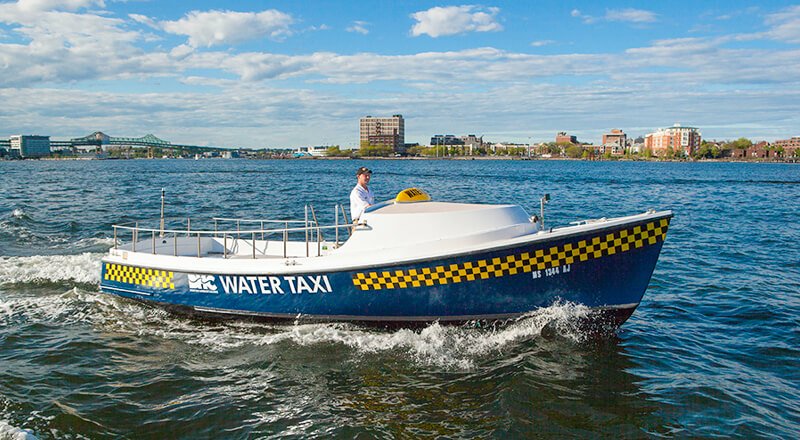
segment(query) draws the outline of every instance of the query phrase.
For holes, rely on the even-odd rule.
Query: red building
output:
[[[778,148],[783,148],[783,157],[796,157],[800,156],[800,136],[794,136],[790,138],[783,140],[778,140],[773,143],[772,146]]]
[[[676,155],[691,156],[700,145],[702,140],[698,127],[686,127],[676,123],[671,127],[658,129],[657,131],[646,135],[645,140],[645,148],[649,148],[656,156],[664,156],[670,148]]]
[[[567,132],[558,132],[556,138],[555,137],[555,142],[560,144],[569,143],[574,144],[578,144],[577,137],[573,135],[568,135]]]
[[[623,155],[627,146],[627,136],[621,129],[612,129],[610,133],[603,134],[602,139],[602,144],[604,152],[609,151],[613,155]]]

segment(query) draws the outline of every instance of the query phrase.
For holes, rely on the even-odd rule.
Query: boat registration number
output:
[[[571,265],[567,264],[567,265],[552,267],[554,268],[546,268],[543,270],[538,270],[532,271],[532,279],[538,279],[543,277],[549,277],[562,274],[567,273],[571,271]]]

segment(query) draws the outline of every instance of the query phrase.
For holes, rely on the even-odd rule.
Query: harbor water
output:
[[[130,160],[122,161],[0,161],[0,439],[311,438],[800,438],[800,166],[788,164],[451,160]],[[502,328],[468,328],[433,325],[412,331],[367,329],[347,324],[272,325],[246,321],[214,322],[173,315],[157,308],[99,293],[99,259],[113,245],[112,223],[159,217],[161,188],[165,188],[167,217],[303,218],[305,202],[313,205],[322,223],[333,223],[335,204],[347,202],[359,165],[374,169],[371,185],[377,199],[389,199],[406,187],[422,187],[437,201],[520,204],[533,215],[544,192],[552,196],[546,212],[548,226],[565,225],[574,220],[627,215],[651,209],[671,209],[675,213],[652,281],[638,310],[615,334],[592,338],[578,330],[577,322],[587,311],[579,305],[559,302]]]

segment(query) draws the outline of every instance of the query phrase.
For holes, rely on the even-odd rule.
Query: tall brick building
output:
[[[602,146],[604,151],[610,151],[614,155],[623,155],[627,146],[627,135],[620,129],[612,129],[610,133],[603,134],[602,139]]]
[[[394,153],[403,153],[405,144],[404,133],[404,120],[401,114],[397,114],[386,118],[367,116],[360,119],[360,146],[392,146]]]
[[[646,135],[645,140],[645,148],[649,148],[655,155],[662,156],[666,154],[667,150],[671,148],[675,154],[690,156],[700,145],[702,140],[700,130],[695,127],[682,126],[676,123],[671,127],[665,128],[661,128],[654,132]]]

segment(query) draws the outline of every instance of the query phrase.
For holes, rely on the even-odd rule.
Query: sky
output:
[[[485,3],[409,1],[300,1],[0,0],[0,138],[16,134],[43,134],[61,140],[101,131],[111,136],[138,137],[150,133],[177,144],[257,148],[272,148],[323,145],[358,146],[359,117],[404,115],[406,142],[428,143],[433,134],[478,135],[490,142],[551,142],[560,130],[576,135],[580,141],[599,143],[602,135],[617,127],[633,138],[676,123],[699,128],[704,139],[776,140],[800,135],[800,3],[774,0],[664,1],[489,1]]]

